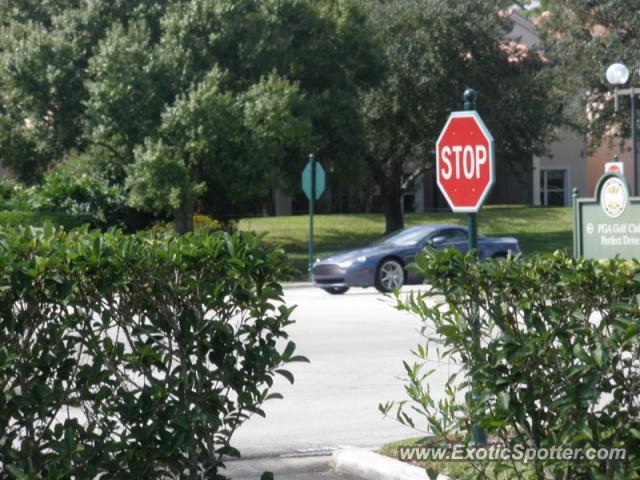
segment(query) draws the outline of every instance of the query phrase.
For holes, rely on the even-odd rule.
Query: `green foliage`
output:
[[[565,115],[570,122],[588,135],[591,148],[599,147],[604,138],[611,136],[612,127],[624,137],[629,137],[629,101],[621,100],[619,113],[614,113],[614,102],[611,94],[613,87],[606,81],[606,69],[614,62],[624,62],[630,70],[630,80],[628,86],[638,86],[637,67],[637,53],[640,48],[640,33],[636,27],[640,21],[640,11],[634,3],[624,0],[595,1],[567,0],[544,0],[538,10],[539,18],[538,24],[545,44],[545,54],[553,68],[555,87],[565,99]]]
[[[125,228],[127,219],[126,197],[121,187],[111,185],[99,176],[93,176],[86,173],[80,175],[76,175],[66,170],[63,164],[46,173],[42,184],[35,188],[29,203],[31,208],[37,211],[50,211],[66,213],[78,219],[83,223],[88,223],[95,227],[119,226]]]
[[[229,231],[233,230],[233,225],[222,223],[221,221],[209,216],[201,214],[193,215],[193,231],[204,230],[206,229],[211,232],[222,231],[220,230]],[[168,233],[174,230],[173,224],[163,221],[155,223],[151,228],[151,231],[155,233]]]
[[[80,73],[87,51],[79,30],[86,27],[76,15],[55,17],[49,29],[34,21],[13,21],[13,17],[9,17],[7,26],[0,36],[0,58],[4,67],[0,71],[0,88],[4,94],[0,98],[0,148],[4,165],[10,167],[16,176],[27,183],[35,183],[54,159],[60,159],[65,152],[78,145],[81,127],[79,114],[85,95]]]
[[[544,64],[536,49],[522,50],[514,49],[506,38],[513,25],[492,0],[446,2],[434,0],[371,1],[370,34],[380,46],[385,64],[382,82],[373,88],[362,92],[361,100],[368,164],[372,179],[381,191],[386,204],[387,232],[402,227],[401,198],[407,174],[414,176],[435,165],[435,142],[451,111],[463,109],[462,95],[466,88],[472,87],[478,91],[477,108],[495,139],[498,168],[512,167],[515,171],[528,172],[534,154],[540,154],[559,119],[555,112],[552,93],[543,74]]]
[[[16,185],[14,181],[6,177],[0,177],[0,210],[4,210],[10,208],[11,203],[15,195]]]
[[[67,214],[51,212],[38,212],[28,211],[12,210],[10,211],[0,211],[0,227],[4,228],[9,227],[27,226],[41,227],[48,223],[62,227],[68,230],[81,226],[83,222],[77,218]]]
[[[129,190],[129,204],[134,207],[171,214],[180,208],[188,200],[192,200],[204,190],[204,184],[193,181],[183,159],[175,155],[174,149],[161,142],[146,141],[144,147],[136,149],[137,162],[130,167],[126,185]]]
[[[144,22],[132,23],[126,28],[119,23],[114,23],[99,44],[96,53],[89,61],[86,86],[89,95],[85,123],[87,133],[96,143],[111,146],[117,154],[113,161],[117,163],[129,163],[136,145],[142,144],[146,138],[154,135],[160,120],[160,116],[167,100],[166,95],[171,100],[171,87],[166,84],[162,64],[159,56],[152,45],[151,33]]]
[[[127,184],[131,191],[130,203],[139,208],[174,213],[190,202],[194,202],[200,194],[213,198],[221,192],[238,202],[266,194],[275,181],[274,173],[284,167],[287,149],[294,149],[300,156],[309,128],[308,123],[297,119],[293,111],[299,101],[297,87],[274,75],[263,78],[242,95],[235,95],[224,86],[228,76],[215,67],[188,95],[180,96],[173,105],[164,112],[160,129],[161,140],[147,142],[135,152],[136,161],[130,169]]]
[[[85,155],[73,156],[44,174],[41,184],[28,187],[12,180],[5,179],[0,182],[0,208],[19,211],[30,210],[36,212],[53,212],[69,215],[76,219],[75,226],[88,222],[93,227],[104,228],[115,225],[128,230],[133,230],[144,225],[146,220],[139,212],[127,207],[125,190],[110,178],[117,177],[118,173],[107,168],[99,168],[105,157],[97,151]]]
[[[276,282],[283,257],[282,251],[262,248],[259,238],[248,235],[211,234],[205,231],[185,236],[124,235],[113,229],[105,234],[84,229],[65,233],[48,225],[42,229],[24,228],[0,232],[0,454],[0,465],[9,478],[92,478],[105,475],[109,478],[223,478],[218,472],[222,456],[239,454],[229,442],[234,431],[252,414],[265,415],[259,407],[265,400],[280,396],[269,391],[275,375],[292,380],[290,372],[281,368],[288,363],[307,359],[294,355],[295,343],[285,341],[292,308],[284,306],[282,287]]]
[[[76,151],[83,153],[99,148],[108,153],[112,170],[121,172],[116,184],[124,185],[126,179],[131,192],[130,203],[152,211],[176,211],[176,217],[192,215],[196,198],[201,211],[229,214],[235,204],[263,197],[274,184],[294,191],[306,155],[313,150],[340,174],[358,172],[361,157],[357,113],[357,89],[371,83],[376,64],[369,64],[375,50],[363,32],[363,18],[354,1],[340,2],[229,0],[195,0],[172,2],[145,0],[102,2],[20,2],[8,0],[0,3],[0,62],[0,157],[24,183],[37,183],[50,166]],[[161,176],[175,167],[178,178]]]
[[[406,390],[411,400],[412,414],[419,414],[429,430],[446,441],[464,435],[469,442],[471,425],[482,425],[490,437],[511,446],[525,444],[532,447],[590,447],[627,448],[627,459],[623,462],[601,462],[597,461],[536,463],[532,478],[633,478],[640,470],[640,439],[636,434],[640,429],[638,358],[640,354],[640,282],[636,275],[640,268],[638,261],[572,259],[561,253],[544,256],[508,258],[503,261],[479,261],[472,256],[451,250],[426,252],[417,257],[417,267],[431,286],[429,291],[399,302],[399,307],[418,314],[424,321],[424,342],[416,349],[417,363],[405,365],[408,376]],[[459,371],[450,377],[441,399],[429,390],[428,359],[446,359],[459,367]],[[421,424],[409,415],[402,401],[397,411],[398,420],[411,425]],[[469,467],[468,478],[480,478],[486,463]],[[478,343],[473,342],[476,320],[479,326]],[[388,414],[394,406],[389,403],[380,407]],[[512,467],[503,463],[500,472]]]

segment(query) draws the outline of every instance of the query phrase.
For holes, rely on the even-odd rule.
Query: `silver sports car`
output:
[[[369,246],[359,249],[343,252],[318,260],[312,266],[313,284],[332,294],[343,294],[351,287],[368,287],[373,286],[381,292],[388,292],[405,284],[422,283],[422,278],[412,269],[405,268],[413,262],[415,255],[427,247],[438,248],[455,248],[463,252],[468,251],[468,236],[466,227],[444,224],[428,224],[403,229],[380,239]],[[510,251],[514,256],[521,251],[517,239],[511,237],[495,238],[478,235],[478,254],[481,259],[505,257]]]

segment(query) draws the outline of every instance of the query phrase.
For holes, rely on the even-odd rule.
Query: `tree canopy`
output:
[[[520,48],[506,38],[513,25],[498,3],[492,0],[447,2],[435,0],[397,0],[393,2],[379,0],[371,3],[369,22],[371,34],[377,44],[381,46],[385,61],[385,73],[379,85],[362,93],[362,115],[364,123],[368,165],[385,201],[386,230],[391,231],[403,227],[401,203],[404,177],[411,177],[434,166],[436,140],[450,112],[462,109],[462,94],[468,86],[479,91],[478,110],[495,138],[498,163],[529,168],[533,155],[541,152],[555,124],[554,105],[543,74],[545,65],[541,56],[535,49]]]
[[[505,38],[511,27],[503,0],[444,2],[437,0],[161,0],[120,0],[108,2],[5,0],[0,5],[0,159],[24,182],[36,182],[53,165],[70,156],[96,153],[109,159],[109,179],[127,188],[130,206],[176,216],[181,229],[189,229],[190,212],[196,207],[209,213],[232,212],[236,203],[264,197],[273,186],[294,192],[307,154],[314,151],[334,177],[350,183],[363,172],[372,179],[384,204],[388,231],[402,226],[401,198],[408,179],[433,166],[435,140],[449,112],[460,108],[462,91],[469,86],[479,90],[479,110],[496,139],[499,161],[527,167],[534,153],[540,152],[555,123],[553,92],[544,76],[545,62],[536,50],[518,49]]]
[[[0,4],[3,26],[0,36],[0,100],[0,157],[23,181],[35,182],[45,170],[72,152],[98,148],[108,152],[119,171],[119,181],[129,186],[131,203],[141,208],[175,212],[198,201],[207,209],[265,195],[273,185],[289,190],[309,151],[315,151],[339,177],[355,170],[362,158],[356,92],[375,82],[376,53],[364,32],[364,20],[358,8],[347,1],[316,2],[297,0],[219,0],[83,2],[59,1],[25,3],[9,0]],[[157,178],[152,176],[176,168],[172,177]],[[169,179],[183,178],[171,187]]]
[[[597,147],[612,127],[628,135],[628,102],[621,102],[621,110],[615,114],[612,94],[613,88],[608,83],[605,76],[608,66],[616,62],[624,62],[631,71],[630,84],[638,85],[637,69],[639,65],[640,33],[637,27],[640,21],[640,10],[636,2],[627,0],[593,1],[571,0],[543,0],[534,14],[543,36],[546,48],[545,53],[554,69],[555,88],[565,98],[567,118],[577,127],[588,134],[592,147]]]

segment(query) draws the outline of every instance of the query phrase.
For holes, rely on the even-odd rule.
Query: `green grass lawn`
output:
[[[479,233],[494,236],[517,236],[524,254],[551,252],[561,248],[570,251],[572,242],[572,208],[550,208],[515,206],[492,206],[483,208],[479,216]],[[366,245],[384,233],[384,218],[382,214],[363,214],[361,215],[318,215],[314,217],[315,227],[315,257],[321,257],[342,250]],[[300,279],[304,277],[308,260],[308,216],[297,216],[246,218],[238,222],[238,230],[259,233],[267,233],[267,241],[282,247],[288,254],[297,273],[294,276]],[[468,215],[448,213],[429,213],[425,214],[406,214],[405,219],[406,227],[424,223],[449,223],[466,224]]]

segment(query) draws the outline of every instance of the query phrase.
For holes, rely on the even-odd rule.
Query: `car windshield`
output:
[[[433,229],[422,227],[411,227],[400,231],[392,233],[377,240],[374,244],[379,245],[383,244],[387,245],[408,246],[416,245],[432,232]]]

